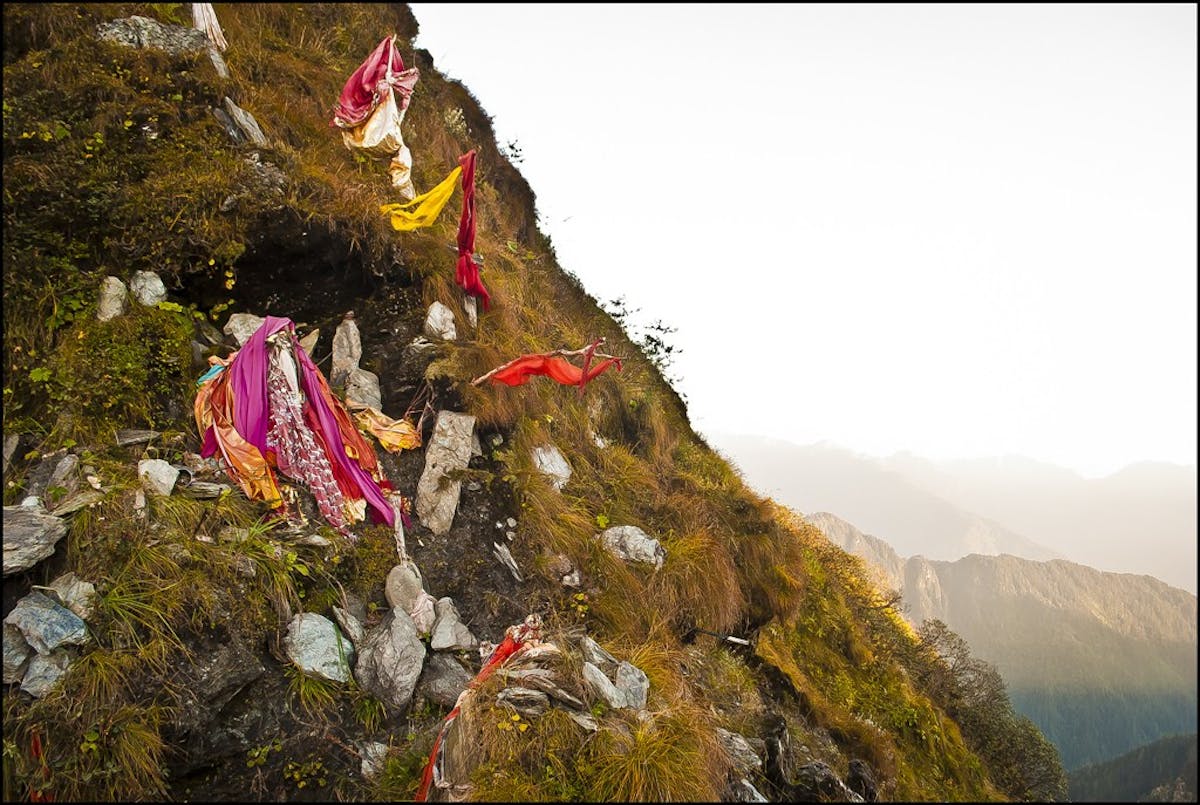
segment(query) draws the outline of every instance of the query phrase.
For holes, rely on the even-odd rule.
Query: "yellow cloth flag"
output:
[[[393,228],[399,231],[409,231],[432,224],[448,201],[462,172],[461,165],[455,167],[445,179],[433,188],[407,202],[382,205],[380,210],[385,214],[390,214]]]
[[[390,452],[398,452],[404,449],[416,449],[421,447],[421,434],[411,422],[405,419],[394,420],[373,407],[365,406],[355,412],[354,417],[359,428],[376,436],[382,446]]]

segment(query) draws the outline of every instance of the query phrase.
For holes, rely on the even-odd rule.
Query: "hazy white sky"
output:
[[[440,71],[463,82],[493,117],[499,142],[517,141],[541,217],[562,264],[599,300],[625,295],[643,321],[658,318],[678,328],[676,370],[697,430],[758,433],[805,444],[824,440],[877,457],[903,449],[932,458],[1022,454],[1100,476],[1138,459],[1197,464],[1197,9],[1195,5],[495,5],[414,3],[419,38]]]

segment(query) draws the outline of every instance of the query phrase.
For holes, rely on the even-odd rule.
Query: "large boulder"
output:
[[[467,468],[470,460],[475,417],[471,415],[443,410],[438,415],[433,434],[426,447],[425,467],[417,485],[416,510],[422,524],[437,536],[450,530],[461,492],[461,481],[448,478],[448,474]]]
[[[3,575],[7,576],[29,569],[53,554],[57,544],[67,532],[67,523],[61,518],[47,513],[37,506],[6,506],[3,510]]]

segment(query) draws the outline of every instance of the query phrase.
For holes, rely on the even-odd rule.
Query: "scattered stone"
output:
[[[319,339],[320,331],[318,327],[299,340],[299,346],[311,357]]]
[[[369,630],[361,645],[355,673],[358,683],[363,689],[382,700],[390,708],[402,710],[411,699],[424,662],[426,651],[411,617],[402,608],[394,607],[377,627]]]
[[[221,54],[218,49],[214,47],[210,47],[208,51],[211,61],[218,75],[222,79],[228,79],[230,75],[228,68]]]
[[[355,368],[349,374],[345,386],[346,399],[348,403],[367,406],[378,410],[382,410],[382,400],[379,379],[376,374],[361,368]]]
[[[599,731],[599,722],[592,716],[585,713],[572,710],[567,710],[568,716],[580,726],[588,731],[595,732]]]
[[[346,387],[351,372],[358,368],[362,353],[361,336],[352,311],[346,313],[336,329],[333,337],[331,365],[329,376],[329,384],[336,388]]]
[[[407,612],[411,613],[424,589],[423,579],[416,564],[411,561],[394,566],[386,576],[384,593],[385,597],[390,607],[399,607]]]
[[[243,163],[247,165],[251,172],[249,185],[244,186],[246,193],[255,193],[261,195],[280,196],[288,185],[288,176],[274,164],[268,161],[263,161],[259,152],[255,151],[244,158]]]
[[[49,654],[58,648],[70,645],[83,645],[88,639],[86,625],[78,616],[40,591],[35,590],[19,600],[4,622],[18,628],[29,645],[40,654]]]
[[[792,801],[853,802],[863,802],[863,797],[846,786],[831,768],[823,761],[813,761],[798,768],[795,780],[792,784]]]
[[[66,672],[72,660],[70,653],[65,650],[60,650],[47,655],[35,653],[31,658],[22,680],[21,690],[36,698],[40,698],[46,695]]]
[[[95,587],[92,583],[81,579],[73,572],[69,572],[60,576],[51,582],[48,589],[56,594],[59,602],[80,618],[85,621],[92,617],[96,593]]]
[[[561,689],[554,681],[554,674],[549,668],[530,668],[528,669],[508,670],[504,671],[506,680],[515,681],[524,687],[537,689],[563,704],[570,709],[583,710],[587,707],[581,700]]]
[[[418,483],[416,499],[416,511],[423,525],[436,535],[444,534],[450,529],[457,507],[461,491],[461,482],[446,477],[449,473],[466,468],[470,460],[471,438],[475,423],[475,416],[444,410],[439,412],[433,433],[426,447],[425,466]]]
[[[463,303],[462,302],[464,312],[471,327],[476,328],[478,323],[477,302],[475,297],[469,294],[464,296]]]
[[[580,571],[576,569],[567,574],[564,574],[561,578],[561,584],[566,587],[573,588],[579,588],[582,583],[582,579]]]
[[[259,125],[253,115],[235,104],[227,95],[223,103],[226,112],[249,141],[257,146],[266,146],[268,142]]]
[[[223,329],[224,333],[234,338],[238,347],[242,347],[246,342],[262,325],[266,320],[262,317],[247,313],[234,313],[229,318]]]
[[[582,639],[580,643],[584,659],[602,669],[609,669],[614,672],[618,664],[617,659],[603,648],[595,641],[591,638],[585,635]]]
[[[477,482],[471,481],[466,483],[465,487],[467,491],[476,492],[481,490],[482,486]]]
[[[510,528],[515,528],[519,522],[515,518],[509,517],[506,521],[506,525]]]
[[[427,339],[423,336],[418,336],[403,349],[406,363],[416,363],[430,359],[437,350],[437,344]]]
[[[359,645],[362,641],[365,635],[365,630],[360,620],[349,612],[337,605],[333,605],[332,610],[337,624],[355,646]]]
[[[665,551],[657,539],[650,538],[646,533],[636,526],[612,526],[599,535],[602,542],[614,555],[625,561],[634,561],[654,565],[656,571],[662,568],[665,558]]]
[[[239,197],[235,194],[230,194],[223,199],[219,205],[219,210],[226,213],[234,211],[238,207]],[[219,110],[213,110],[215,114]]]
[[[647,675],[640,669],[626,661],[621,661],[618,667],[615,686],[625,697],[627,707],[637,710],[645,709],[650,684]]]
[[[211,47],[211,43],[203,32],[191,27],[162,23],[147,17],[135,15],[128,18],[118,19],[97,25],[97,34],[101,39],[132,48],[149,48],[161,50],[175,56],[207,50]]]
[[[37,507],[15,506],[4,506],[3,511],[3,573],[5,577],[29,569],[53,554],[57,544],[67,532],[67,523],[59,517],[47,513]]]
[[[161,433],[153,430],[141,429],[123,429],[116,432],[116,444],[119,446],[127,446],[149,442],[161,436]]]
[[[466,625],[462,623],[458,611],[450,597],[444,597],[437,600],[435,607],[436,619],[431,630],[430,647],[433,651],[454,650],[472,650],[480,644]]]
[[[865,802],[876,802],[878,795],[877,786],[871,766],[864,760],[855,758],[850,761],[848,775],[846,781],[846,786],[861,796]]]
[[[335,682],[344,683],[350,680],[350,669],[354,655],[353,645],[344,637],[335,624],[317,613],[305,612],[295,616],[288,625],[284,646],[288,656],[303,672]]]
[[[746,778],[741,778],[731,783],[725,801],[736,802],[759,803],[765,803],[770,801]]]
[[[482,446],[477,433],[472,433],[472,446],[471,457],[473,458],[483,456]]]
[[[26,483],[26,495],[41,499],[45,499],[50,491],[56,489],[66,489],[68,493],[76,490],[79,481],[77,471],[79,458],[63,449],[59,449],[42,457],[36,466],[28,472]]]
[[[138,474],[144,489],[149,492],[163,496],[170,495],[180,474],[178,469],[161,459],[142,459],[138,465]]]
[[[523,579],[518,566],[507,545],[493,542],[493,554],[509,571],[517,582],[522,582]]]
[[[556,446],[550,445],[533,448],[532,456],[536,469],[543,474],[549,477],[551,483],[557,490],[561,491],[568,481],[573,470]]]
[[[434,301],[429,307],[423,329],[424,334],[430,339],[438,339],[448,341],[454,341],[457,337],[453,312],[445,305],[438,301]]]
[[[417,693],[432,702],[445,707],[453,707],[457,701],[458,697],[471,681],[471,677],[459,661],[449,654],[438,653],[433,655],[426,664],[417,684]]]
[[[606,703],[610,708],[619,709],[626,706],[626,701],[624,693],[618,690],[603,672],[592,663],[585,661],[583,665],[583,677],[584,681],[591,691]]]
[[[228,484],[199,481],[193,481],[183,492],[184,495],[193,499],[214,499],[219,497],[224,494],[232,491],[232,487]]]
[[[514,540],[516,535],[516,531],[505,531],[505,537],[510,541]]]
[[[374,780],[382,773],[389,748],[385,743],[373,742],[363,742],[359,746],[361,761],[361,775],[368,780]]]
[[[35,653],[26,640],[19,628],[6,622],[3,625],[3,684],[13,684],[21,682],[25,673],[30,657]]]
[[[737,774],[745,776],[762,769],[762,760],[745,737],[738,733],[717,727],[716,732],[719,743],[732,761]]]
[[[108,321],[125,313],[128,291],[126,285],[118,278],[114,276],[108,276],[101,282],[97,310],[97,320],[102,321]]]
[[[12,464],[13,459],[17,452],[22,438],[20,434],[13,433],[5,436],[3,444],[3,474],[6,476]]]
[[[165,300],[167,295],[165,286],[160,278],[156,273],[149,271],[136,271],[130,282],[130,290],[134,297],[144,306],[153,306]]]
[[[549,696],[540,691],[522,687],[506,687],[497,694],[496,699],[497,703],[507,705],[520,714],[528,718],[540,717],[550,708]]]

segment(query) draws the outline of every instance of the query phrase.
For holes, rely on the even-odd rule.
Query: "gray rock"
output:
[[[30,657],[35,653],[24,637],[20,629],[14,625],[4,622],[3,627],[3,684],[13,684],[21,682],[25,673]]]
[[[71,655],[65,650],[59,650],[48,655],[34,654],[31,658],[22,680],[21,690],[39,699],[49,693],[55,684],[67,671],[72,661]]]
[[[338,388],[346,386],[350,373],[359,367],[362,351],[360,332],[353,317],[347,315],[337,327],[333,336],[331,366],[328,379],[331,386]]]
[[[747,778],[741,778],[730,783],[725,799],[725,801],[734,802],[763,803],[770,802]]]
[[[636,526],[614,526],[607,529],[600,535],[600,539],[607,549],[622,560],[653,564],[656,570],[661,569],[665,558],[665,551],[657,539],[653,539]]]
[[[3,576],[8,576],[31,568],[54,553],[57,543],[67,532],[67,523],[60,518],[46,513],[38,508],[19,506],[5,506],[3,510]]]
[[[6,477],[21,442],[21,435],[16,433],[5,435],[3,445],[3,473]]]
[[[191,27],[161,23],[155,20],[141,16],[134,15],[130,17],[99,24],[97,28],[97,34],[101,39],[132,48],[150,48],[162,50],[172,55],[181,55],[210,49],[211,43],[203,32]]]
[[[81,579],[73,572],[69,572],[60,576],[51,582],[48,588],[57,595],[59,602],[80,618],[86,621],[92,616],[94,609],[96,590],[92,583]]]
[[[153,306],[165,300],[167,295],[164,283],[156,273],[149,271],[136,271],[130,282],[130,291],[138,302],[145,306]]]
[[[493,543],[493,555],[511,574],[517,582],[522,582],[523,578],[521,574],[518,566],[507,545],[499,543]],[[514,532],[507,532],[511,534]]]
[[[478,323],[477,302],[476,297],[469,295],[465,295],[463,301],[463,309],[469,323],[472,328],[476,328]]]
[[[127,446],[149,442],[161,435],[158,431],[143,429],[123,429],[116,432],[116,444],[119,446]]]
[[[217,48],[213,47],[209,47],[208,52],[212,63],[219,77],[223,79],[228,79],[230,75],[228,68],[221,54]]]
[[[263,195],[278,196],[282,194],[288,185],[288,176],[274,164],[268,161],[263,161],[259,152],[254,151],[242,160],[250,170],[250,179],[249,184],[244,186],[246,191]]]
[[[163,496],[170,495],[180,474],[179,470],[164,460],[158,459],[144,459],[138,462],[138,475],[141,480],[143,487],[147,492]]]
[[[792,784],[792,801],[851,802],[863,802],[863,797],[849,788],[825,762],[814,761],[797,768],[795,780]]]
[[[531,718],[541,716],[549,709],[550,703],[547,695],[540,691],[522,687],[507,687],[499,692],[496,697],[497,703],[507,705],[523,716]]]
[[[454,341],[457,337],[454,316],[452,311],[439,301],[435,301],[429,306],[422,333],[431,340],[437,340]]]
[[[267,139],[253,115],[240,107],[227,96],[223,100],[225,110],[234,123],[248,140],[256,146],[267,146]]]
[[[579,588],[582,584],[581,572],[576,569],[561,577],[561,582],[563,586],[571,588]]]
[[[317,327],[299,340],[299,345],[307,355],[312,356],[320,335],[320,331]]]
[[[363,777],[368,780],[375,780],[383,770],[389,748],[387,744],[370,740],[359,745],[361,760],[360,770]]]
[[[194,499],[213,499],[218,498],[223,494],[232,490],[232,487],[228,484],[199,481],[192,481],[182,493],[187,497]]]
[[[466,625],[462,623],[458,611],[450,597],[443,597],[436,602],[435,609],[436,617],[431,631],[430,646],[434,651],[453,650],[472,650],[480,644]]]
[[[416,692],[430,701],[445,707],[453,707],[459,696],[471,681],[471,677],[459,661],[449,654],[435,653],[429,658],[417,684]]]
[[[627,707],[637,710],[645,709],[650,684],[647,675],[640,669],[625,660],[618,665],[615,687],[624,694]]]
[[[371,407],[377,410],[382,410],[382,400],[379,379],[376,374],[361,368],[355,368],[349,374],[345,386],[345,391],[347,402]]]
[[[445,410],[439,412],[433,433],[426,447],[425,466],[417,486],[416,509],[422,524],[437,536],[450,530],[461,492],[461,481],[446,479],[447,474],[467,467],[471,453],[471,439],[475,423],[475,416]]]
[[[505,677],[508,681],[517,683],[522,687],[539,690],[551,698],[558,701],[570,709],[582,710],[587,707],[581,700],[565,691],[555,683],[554,673],[549,668],[529,668],[527,669],[505,670]]]
[[[721,746],[732,761],[737,774],[745,776],[762,769],[762,760],[745,737],[738,733],[726,730],[718,727],[716,731],[717,737]]]
[[[404,348],[404,357],[406,362],[417,364],[427,362],[436,354],[438,345],[422,336],[418,336]]]
[[[224,333],[234,338],[239,348],[260,328],[266,319],[253,314],[243,313],[233,313],[223,328]]]
[[[423,580],[418,567],[410,561],[393,567],[386,578],[384,593],[385,597],[390,607],[398,607],[411,614],[424,588]]]
[[[608,672],[615,672],[618,662],[616,658],[604,649],[593,639],[585,635],[580,642],[583,656],[585,660]]]
[[[101,282],[97,310],[97,320],[102,321],[108,321],[125,313],[128,291],[126,285],[118,278],[114,276],[108,276]]]
[[[567,715],[580,726],[588,731],[595,732],[599,731],[599,723],[594,717],[588,714],[572,710],[567,710]]]
[[[85,623],[75,614],[40,591],[35,590],[19,600],[4,622],[18,628],[29,645],[40,654],[49,654],[56,649],[69,645],[83,645],[89,639]]]
[[[572,468],[558,449],[553,444],[534,448],[532,454],[535,467],[538,471],[549,478],[551,483],[560,492],[569,480],[572,473]]]
[[[334,623],[316,613],[309,612],[296,615],[289,623],[284,641],[284,646],[288,656],[303,672],[335,682],[342,683],[349,681],[354,654],[354,647],[342,634]]]
[[[362,688],[396,710],[403,709],[411,699],[425,659],[426,650],[409,615],[402,608],[394,607],[379,625],[367,632],[360,649],[354,676]]]
[[[606,703],[610,708],[617,709],[624,708],[627,703],[625,695],[622,691],[618,690],[608,678],[600,669],[590,662],[584,661],[582,673],[585,684],[592,692]]]
[[[50,490],[58,488],[66,489],[68,494],[78,488],[79,480],[77,470],[79,463],[78,457],[62,449],[45,455],[27,474],[26,485],[26,495],[45,500]]]
[[[365,636],[365,630],[360,620],[352,614],[339,606],[334,605],[332,608],[337,624],[355,646],[359,645]]]
[[[864,760],[856,758],[850,761],[846,783],[847,787],[861,796],[865,802],[876,802],[878,797],[877,784],[871,766]]]

